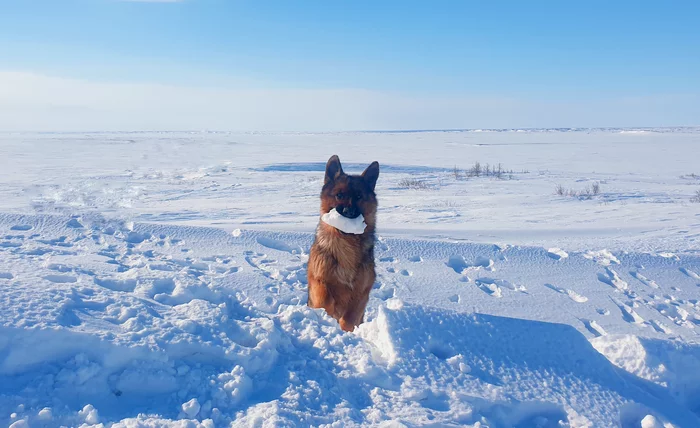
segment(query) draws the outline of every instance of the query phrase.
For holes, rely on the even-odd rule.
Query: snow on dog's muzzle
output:
[[[343,232],[351,234],[363,234],[367,225],[364,221],[364,218],[362,214],[358,214],[355,218],[350,218],[343,216],[335,209],[333,209],[321,217],[321,220],[327,224]]]

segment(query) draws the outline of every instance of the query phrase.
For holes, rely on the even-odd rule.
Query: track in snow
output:
[[[378,275],[366,322],[355,334],[344,334],[330,318],[306,307],[305,265],[311,234],[241,231],[231,234],[218,229],[135,224],[91,216],[76,217],[0,215],[0,286],[0,424],[28,418],[32,426],[120,421],[146,413],[162,420],[184,418],[225,423],[233,419],[252,422],[262,418],[282,424],[322,424],[340,420],[347,425],[399,421],[406,424],[488,424],[495,427],[567,424],[571,426],[605,426],[624,420],[632,426],[649,415],[687,427],[698,422],[699,390],[693,374],[700,368],[697,334],[700,324],[700,306],[693,272],[700,268],[697,257],[599,251],[567,252],[567,257],[553,257],[550,249],[383,238],[377,245]],[[665,370],[629,360],[640,351],[668,359]],[[673,350],[668,339],[682,337],[688,344]],[[611,360],[606,359],[591,346],[590,341]],[[623,352],[630,342],[635,352]]]

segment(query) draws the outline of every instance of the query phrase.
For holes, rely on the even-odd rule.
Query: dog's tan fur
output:
[[[350,176],[345,174],[337,156],[329,158],[326,168],[326,175],[321,195],[321,216],[340,205],[354,205],[364,217],[367,227],[362,235],[347,234],[321,221],[318,226],[314,243],[311,248],[308,266],[308,306],[315,308],[324,308],[326,312],[338,321],[343,330],[352,331],[363,322],[365,308],[376,277],[374,258],[374,249],[377,201],[374,189],[379,172],[379,165],[375,161],[359,176]],[[335,198],[338,193],[349,196],[341,200]]]

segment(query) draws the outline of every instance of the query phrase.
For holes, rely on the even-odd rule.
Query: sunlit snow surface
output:
[[[700,203],[690,202],[700,185],[700,129],[681,129],[299,134],[158,133],[0,134],[0,426],[198,426],[405,425],[519,427],[700,426]],[[343,333],[332,318],[306,307],[306,261],[318,215],[324,164],[332,154],[338,154],[346,171],[359,173],[374,159],[380,162],[377,258],[377,278],[364,324],[354,333]],[[482,171],[501,163],[500,179]],[[478,160],[483,168],[478,177],[468,172]],[[558,185],[578,196],[555,194]],[[597,182],[600,193],[585,195]]]

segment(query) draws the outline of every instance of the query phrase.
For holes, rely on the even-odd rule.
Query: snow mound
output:
[[[612,264],[620,264],[620,262],[610,251],[606,249],[595,251],[590,250],[585,253],[584,257],[597,263],[602,266],[609,266]]]
[[[592,345],[615,365],[641,378],[654,383],[669,390],[670,394],[682,404],[696,413],[700,415],[700,346],[696,345],[652,339],[629,335],[610,335],[597,338],[591,340]]]

